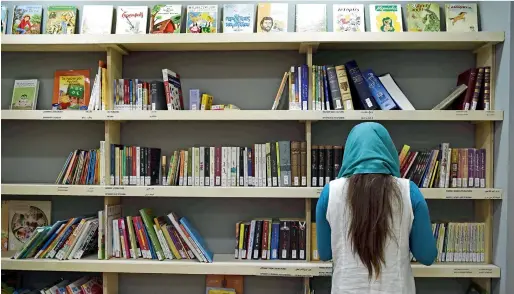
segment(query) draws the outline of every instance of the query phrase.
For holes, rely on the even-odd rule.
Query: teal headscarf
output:
[[[348,137],[345,145],[343,161],[338,177],[349,177],[355,174],[371,174],[369,173],[394,175],[396,177],[400,177],[399,159],[397,151],[393,142],[387,130],[381,124],[372,122],[366,122],[357,125],[352,129]]]

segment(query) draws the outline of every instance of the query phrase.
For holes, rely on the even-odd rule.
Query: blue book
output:
[[[213,263],[213,253],[209,250],[204,241],[200,235],[196,230],[188,221],[185,217],[180,218],[180,222],[188,232],[190,236],[202,252],[203,256],[206,258],[209,263]]]
[[[328,67],[324,66],[322,68],[323,77],[324,95],[325,99],[324,103],[325,103],[324,109],[326,110],[330,110],[334,108],[332,106],[331,108],[331,103],[332,99],[330,95],[330,91],[328,81],[327,72],[327,68]]]
[[[280,227],[280,223],[278,222],[273,222],[272,224],[271,243],[271,255],[270,259],[274,260],[279,259],[278,250],[279,252],[279,239]]]
[[[249,181],[249,185],[250,187],[250,183],[253,187],[255,184],[255,179],[253,179],[253,172],[252,168],[253,164],[252,157],[252,148],[248,148],[247,150],[247,154],[248,158],[247,159],[248,163],[247,165],[248,169],[247,174],[248,172],[248,179],[252,179],[252,181]]]
[[[426,177],[428,176],[428,177],[432,176],[429,174],[430,169],[430,165],[432,161],[434,156],[435,156],[435,152],[436,151],[432,150],[429,157],[424,171],[423,170],[423,175],[418,185],[421,188],[423,188],[423,182],[424,182]]]
[[[357,95],[361,105],[364,110],[378,110],[379,107],[369,88],[367,83],[364,78],[355,60],[345,63],[345,67],[347,71],[352,95]]]
[[[302,65],[301,68],[301,80],[302,78],[301,84],[301,88],[302,94],[301,98],[302,98],[301,104],[302,106],[302,110],[307,110],[309,109],[308,102],[309,89],[308,74],[308,66],[306,65]]]
[[[37,234],[31,242],[29,238],[29,240],[30,244],[27,244],[28,246],[22,250],[21,254],[15,259],[22,259],[29,258],[35,255],[35,251],[37,250],[37,246],[39,246],[45,239],[47,235],[47,232],[52,228],[49,226],[45,226],[43,227],[39,227],[32,233]],[[39,234],[38,230],[40,230]]]
[[[90,170],[90,184],[94,184],[95,174],[96,173],[100,172],[95,169],[96,165],[96,163],[97,155],[98,155],[96,150],[93,150],[92,159],[92,161],[90,161],[91,166],[89,170]]]
[[[200,90],[198,89],[190,89],[189,101],[190,105],[189,106],[189,110],[200,110]]]
[[[48,238],[45,244],[41,247],[39,251],[43,251],[47,249],[48,247],[53,241],[57,236],[59,234],[56,234],[57,231],[61,226],[62,225],[68,222],[68,220],[64,220],[62,221],[58,221],[55,223],[47,234],[45,238]]]
[[[133,80],[129,80],[129,95],[128,97],[130,106],[131,105],[133,105]],[[120,181],[121,183],[121,180]]]
[[[387,91],[384,86],[373,71],[371,68],[361,73],[363,76],[372,94],[379,106],[383,110],[391,110],[396,108],[396,104]]]

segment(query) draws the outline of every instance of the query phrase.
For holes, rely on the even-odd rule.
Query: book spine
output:
[[[210,156],[211,156],[210,152],[211,148],[209,147],[205,147],[204,152],[205,152],[204,159],[204,186],[210,186],[210,179],[211,181],[210,172],[211,174],[210,167],[210,163],[211,161]],[[214,156],[214,155],[215,154],[211,155]]]
[[[251,148],[247,148],[247,164],[248,182],[248,186],[255,186],[254,167],[254,150]]]
[[[333,146],[334,160],[334,168],[333,177],[334,179],[338,178],[341,167],[343,155],[343,147],[341,146]]]
[[[290,257],[294,260],[299,259],[299,253],[298,255],[299,245],[299,222],[297,221],[292,221],[291,220],[290,225],[291,230],[290,231],[291,239],[290,244],[291,242],[291,253]]]
[[[458,180],[457,182],[458,174],[458,152],[459,152],[457,148],[452,148],[451,153],[451,162],[450,160],[451,168],[450,172],[451,174],[451,187],[454,188],[458,187]]]
[[[484,72],[485,68],[484,67],[480,67],[477,71],[477,76],[472,97],[470,109],[472,110],[476,110],[478,105],[479,99],[484,78]]]
[[[171,251],[166,242],[166,240],[161,229],[158,228],[154,223],[153,227],[156,232],[157,237],[162,249],[163,249],[164,257],[167,259],[173,259]]]
[[[302,78],[302,85],[301,89],[302,93],[302,102],[301,100],[302,106],[302,110],[309,110],[308,103],[308,96],[309,88],[308,77],[309,79],[308,70],[309,72],[308,67],[307,65],[303,65],[301,66]]]
[[[265,260],[268,259],[269,259],[268,250],[270,240],[269,239],[269,225],[270,221],[268,220],[263,220],[262,227],[262,245],[260,249],[261,249],[261,258]]]
[[[291,162],[292,176],[292,180],[293,186],[297,187],[300,186],[300,163],[301,165],[300,158],[300,142],[291,142]]]
[[[280,223],[278,222],[274,222],[272,223],[271,232],[271,252],[270,259],[274,260],[279,259],[279,249],[280,229]]]
[[[484,149],[480,149],[480,188],[486,188],[486,150]]]
[[[351,84],[355,90],[360,102],[365,110],[375,110],[379,109],[374,97],[373,97],[361,72],[356,62],[353,60],[346,63],[345,66],[348,72],[350,78]]]
[[[222,162],[222,147],[214,147],[214,185],[217,186],[221,186],[221,181],[222,175],[221,170]]]
[[[321,68],[322,74],[323,86],[324,94],[324,98],[325,98],[322,106],[322,110],[329,110],[334,109],[331,105],[332,99],[330,91],[330,89],[328,81],[327,68],[326,66],[322,66],[322,70]],[[344,106],[344,96],[342,96],[343,104],[343,108]],[[337,73],[337,66],[336,68],[336,75]],[[341,95],[343,94],[342,92]]]
[[[279,245],[280,251],[279,258],[284,260],[291,259],[290,248],[291,250],[291,231],[290,222],[288,221],[280,221],[280,234]]]
[[[474,173],[473,171],[474,177],[474,187],[476,188],[480,188],[480,150],[478,149],[474,149],[474,165],[473,163],[474,169]]]
[[[235,237],[236,241],[235,250],[235,256],[234,254],[235,259],[241,258],[240,257],[239,253],[240,253],[239,247],[240,241],[240,233],[243,234],[245,233],[241,231],[240,230],[241,226],[241,222],[237,222],[235,226],[235,230],[236,232]]]
[[[158,259],[163,261],[164,257],[164,254],[159,242],[151,220],[151,216],[144,210],[140,210],[141,217],[153,246],[154,249]]]
[[[266,153],[267,155],[266,148],[266,144],[264,143],[265,144],[260,144],[261,146],[260,162],[261,182],[262,187],[266,187],[267,185],[267,175],[268,177],[267,170],[267,158]]]
[[[221,147],[222,149],[222,161],[221,182],[222,184],[220,185],[224,187],[228,186],[228,173],[229,175],[228,168],[229,170],[228,163],[229,162],[228,157],[229,157],[228,150],[231,147]]]
[[[291,186],[291,145],[289,141],[280,141],[278,145],[279,145],[279,150],[280,172],[280,176],[281,186],[283,187],[287,187]]]
[[[474,168],[475,157],[475,153],[476,149],[470,148],[468,150],[468,187],[474,187],[474,174],[475,166]]]
[[[337,78],[342,99],[342,102],[344,110],[354,110],[351,93],[349,85],[348,78],[344,65],[340,65],[335,67]]]
[[[306,187],[307,185],[307,143],[305,142],[301,142],[300,145],[300,177],[301,183],[300,183],[302,187]]]
[[[468,87],[464,95],[464,100],[463,98],[461,110],[470,110],[475,86],[476,84],[478,68],[474,68],[470,69],[469,80],[468,78],[467,85]]]
[[[266,181],[266,185],[264,186],[271,187],[272,187],[272,175],[271,156],[271,145],[270,143],[266,143],[265,146],[265,161]]]
[[[325,184],[325,160],[326,162],[325,156],[326,158],[325,146],[319,146],[318,157],[318,187],[323,187]]]
[[[342,98],[338,82],[336,70],[334,66],[327,66],[326,69],[327,73],[328,83],[330,90],[330,94],[332,98],[332,105],[334,110],[343,110],[343,107]]]
[[[367,84],[370,91],[372,95],[375,99],[380,109],[385,110],[392,110],[397,106],[385,88],[376,75],[372,69],[369,69],[361,73],[363,74],[364,79]]]
[[[205,178],[205,147],[199,147],[199,186],[204,186]]]
[[[329,145],[325,145],[325,183],[328,184],[334,177],[334,156],[333,147]]]
[[[492,67],[488,66],[484,68],[484,78],[483,97],[483,110],[490,110],[490,100],[491,86],[490,88],[491,80],[491,68]]]
[[[241,147],[242,152],[243,151],[242,155],[243,177],[244,185],[242,185],[246,187],[250,186],[249,181],[248,159],[248,149],[250,148],[245,147]]]
[[[256,220],[252,220],[250,223],[248,240],[247,251],[247,259],[252,259],[253,255],[253,249],[255,237],[255,232]]]
[[[237,168],[239,152],[238,151],[238,147],[230,147],[231,151],[230,150],[230,155],[231,155],[229,159],[230,165],[230,184],[229,186],[233,187],[237,186],[238,179]]]
[[[125,254],[126,258],[131,258],[132,256],[130,253],[130,249],[131,249],[129,244],[128,229],[126,225],[125,219],[121,218],[120,220],[121,230],[123,234],[123,239],[125,251]]]
[[[194,164],[194,186],[200,186],[201,172],[202,168],[201,167],[200,147],[193,147],[194,151],[194,160],[193,158]]]
[[[245,186],[245,184],[247,185],[245,181],[245,163],[246,159],[245,152],[245,148],[243,147],[238,147],[239,150],[238,155],[238,175],[239,179],[238,182],[238,186]]]
[[[314,187],[318,187],[318,169],[319,165],[318,161],[319,155],[319,146],[317,145],[312,145],[311,152],[311,186]]]
[[[270,148],[270,159],[271,179],[271,185],[276,188],[279,184],[278,183],[279,177],[278,179],[277,159],[277,155],[276,144],[275,142],[271,142],[270,144],[269,142]]]
[[[438,186],[439,188],[443,188],[445,187],[446,177],[446,168],[449,163],[447,161],[449,150],[449,143],[442,143],[440,148],[441,150],[441,163],[439,169],[440,167],[440,174]]]
[[[253,248],[252,253],[252,259],[259,259],[261,254],[262,240],[263,231],[262,233],[263,221],[261,220],[256,220],[255,223],[255,231]]]
[[[298,259],[302,260],[306,260],[306,245],[307,239],[306,234],[307,230],[305,221],[299,221],[298,241]]]
[[[189,259],[189,256],[182,242],[178,233],[177,233],[175,228],[171,225],[167,225],[166,228],[174,245],[178,252],[181,259]]]
[[[288,84],[289,90],[288,94],[289,100],[288,109],[291,110],[295,110],[294,98],[295,96],[295,88],[294,71],[295,67],[293,66],[292,65],[288,74]]]
[[[249,223],[245,223],[244,226],[244,233],[242,241],[242,250],[241,259],[247,259],[248,255],[248,244],[250,232],[250,225]]]

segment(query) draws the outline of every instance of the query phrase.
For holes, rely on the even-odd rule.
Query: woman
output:
[[[316,215],[318,251],[321,260],[333,260],[332,294],[348,293],[357,294],[415,294],[414,280],[410,265],[410,251],[419,263],[429,265],[433,263],[437,255],[436,244],[432,233],[430,219],[427,205],[418,187],[408,180],[400,178],[399,161],[398,155],[389,133],[383,126],[377,123],[361,123],[353,128],[347,139],[342,166],[337,179],[331,182],[324,187],[317,205]]]

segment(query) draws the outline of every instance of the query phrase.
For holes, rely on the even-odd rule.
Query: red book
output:
[[[412,162],[415,158],[417,154],[417,152],[409,152],[409,154],[403,164],[400,170],[400,174],[402,178],[403,177],[405,176],[403,175],[407,173],[409,168],[412,164]]]
[[[129,105],[129,81],[128,79],[124,79],[124,84],[123,82],[124,88],[124,103],[125,105]]]
[[[146,239],[144,235],[145,234],[144,229],[142,222],[142,220],[140,216],[135,216],[133,217],[133,221],[136,231],[136,232],[141,249],[143,257],[144,258],[151,259],[149,244],[146,241]]]
[[[221,168],[222,152],[222,148],[220,147],[215,147],[215,186],[221,186]]]
[[[130,249],[128,235],[128,230],[126,226],[125,220],[122,218],[118,220],[119,222],[119,226],[121,231],[120,233],[122,234],[123,238],[125,253],[125,258],[130,259],[131,257],[130,253]]]
[[[181,238],[179,233],[173,225],[172,230],[174,235],[180,243],[184,250],[188,259],[193,259],[195,258],[194,254],[185,241]]]
[[[456,100],[456,104],[454,104],[454,109],[461,110],[471,110],[471,104],[476,83],[477,73],[477,68],[471,68],[466,71],[458,75],[457,87],[463,84],[467,85],[467,88],[465,92],[461,94],[461,96]]]
[[[137,182],[137,176],[136,178],[138,168],[137,163],[137,155],[138,155],[137,151],[137,147],[135,146],[131,147],[133,148],[132,152],[133,156],[132,161],[132,166],[133,170],[132,174],[136,180],[133,184],[136,184]]]
[[[265,220],[263,221],[262,232],[262,241],[261,258],[264,259],[269,259],[269,256],[267,255],[268,251],[269,239],[269,220]]]

